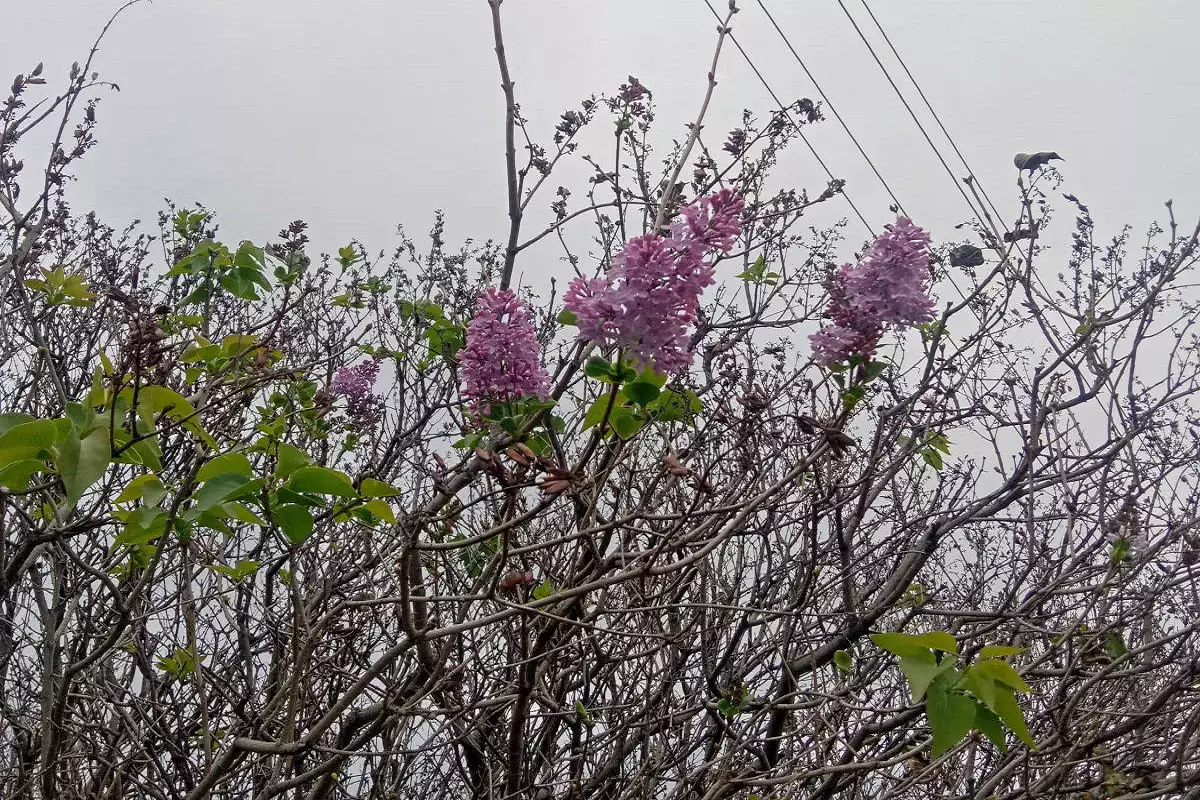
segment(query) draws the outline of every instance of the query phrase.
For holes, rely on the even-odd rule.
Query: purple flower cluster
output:
[[[463,383],[462,394],[476,413],[486,413],[491,402],[502,402],[530,396],[545,397],[548,390],[549,375],[540,363],[540,344],[537,338],[530,309],[510,290],[488,289],[479,296],[477,310],[467,329],[465,347],[456,355],[461,366]]]
[[[868,254],[856,265],[844,265],[826,281],[829,299],[825,315],[832,322],[810,337],[814,360],[825,366],[847,360],[854,355],[869,360],[886,328],[907,326],[932,321],[937,306],[929,294],[931,278],[929,267],[929,234],[906,218],[900,217],[887,231],[875,239]]]
[[[383,400],[373,392],[380,366],[379,359],[370,359],[352,367],[345,367],[338,369],[329,386],[330,392],[347,398],[347,415],[356,426],[363,430],[373,430],[383,416]]]
[[[682,209],[666,235],[647,234],[628,241],[605,276],[593,279],[575,278],[564,296],[564,306],[576,315],[580,338],[608,348],[614,346],[628,350],[640,364],[671,374],[689,366],[693,358],[689,345],[689,328],[698,315],[700,294],[714,282],[711,254],[729,252],[741,230],[740,218],[745,200],[733,190],[723,189]]]

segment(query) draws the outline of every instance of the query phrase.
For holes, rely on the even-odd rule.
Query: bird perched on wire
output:
[[[1066,160],[1055,152],[1038,152],[1033,154],[1019,153],[1014,156],[1014,163],[1018,170],[1026,170],[1033,171],[1045,165],[1053,160]]]

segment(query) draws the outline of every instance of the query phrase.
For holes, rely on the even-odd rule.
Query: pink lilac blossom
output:
[[[370,359],[352,367],[345,367],[338,369],[328,388],[333,394],[347,397],[347,415],[356,426],[364,430],[373,430],[383,416],[383,400],[372,392],[381,366],[378,359]]]
[[[651,366],[664,373],[675,373],[692,364],[689,330],[699,311],[699,298],[706,287],[714,284],[712,254],[730,252],[741,230],[740,217],[744,209],[744,199],[731,189],[724,189],[683,208],[665,235],[647,234],[630,240],[613,260],[613,266],[604,277],[573,279],[564,297],[564,306],[575,314],[580,339],[600,345],[625,349],[641,366]]]
[[[848,360],[852,355],[867,359],[874,355],[875,349],[885,329],[919,324],[933,320],[936,304],[929,294],[931,277],[929,267],[929,234],[906,218],[900,217],[885,233],[876,238],[868,254],[856,265],[844,265],[826,281],[829,297],[825,316],[832,321],[810,337],[814,359],[824,366]]]
[[[476,313],[467,327],[465,347],[456,354],[462,370],[462,395],[476,413],[487,413],[491,402],[501,402],[532,396],[544,398],[548,391],[549,375],[540,363],[540,344],[537,338],[530,309],[509,290],[493,289],[485,290],[478,298]]]

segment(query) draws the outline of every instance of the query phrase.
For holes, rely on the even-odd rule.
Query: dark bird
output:
[[[984,264],[984,256],[981,249],[969,244],[961,244],[954,248],[949,252],[950,264],[955,267],[975,267]]]
[[[1053,160],[1066,160],[1055,152],[1038,152],[1033,154],[1019,153],[1014,156],[1014,163],[1018,170],[1026,170],[1033,171],[1045,165]]]

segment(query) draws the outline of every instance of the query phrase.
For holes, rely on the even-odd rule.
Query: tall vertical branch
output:
[[[656,231],[660,230],[665,222],[667,209],[672,201],[673,190],[697,140],[717,83],[716,78],[716,71],[725,38],[731,33],[730,21],[738,11],[735,0],[729,0],[728,13],[718,27],[718,39],[707,76],[707,86],[701,106],[696,118],[690,127],[690,132],[669,179],[665,182],[654,224],[651,230]]]
[[[516,160],[515,142],[517,113],[514,88],[507,62],[500,17],[500,6],[504,0],[488,0],[491,11],[495,49],[501,80],[501,86],[505,99],[505,156],[510,227],[499,285],[501,289],[509,288],[518,247],[518,240],[523,211],[520,202],[520,183]]]

